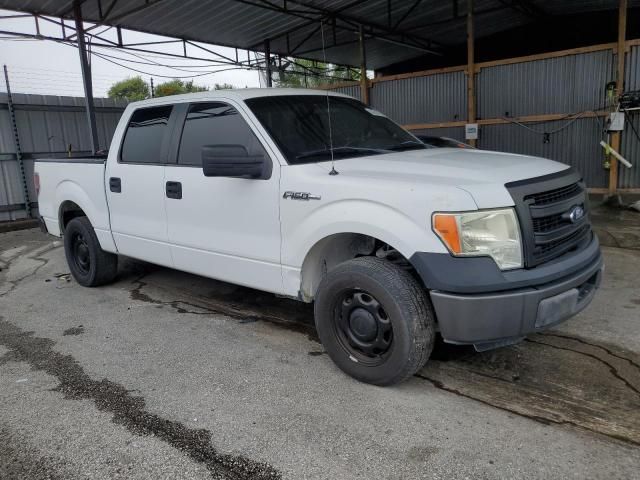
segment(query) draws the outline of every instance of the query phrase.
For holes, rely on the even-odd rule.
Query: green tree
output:
[[[360,73],[351,69],[331,64],[302,59],[288,59],[284,68],[279,72],[278,77],[275,81],[276,85],[280,87],[305,87],[312,88],[317,86],[346,81],[356,81],[360,79]]]
[[[179,79],[175,79],[157,85],[155,89],[154,96],[159,97],[181,94],[206,91],[210,89],[208,87],[204,86],[195,85],[193,80],[185,81]]]
[[[143,80],[140,76],[136,76],[114,83],[110,88],[108,92],[108,98],[125,99],[129,101],[134,101],[143,100],[150,97],[150,88],[148,83]]]
[[[223,83],[221,84],[215,83],[214,88],[214,90],[232,89],[235,87],[232,85],[227,83]]]

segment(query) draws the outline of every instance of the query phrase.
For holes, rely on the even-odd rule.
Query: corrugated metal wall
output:
[[[632,112],[628,112],[625,120],[625,129],[622,135],[621,154],[630,161],[634,166],[630,169],[623,166],[619,166],[619,186],[622,188],[636,188],[640,186],[640,109]],[[625,90],[629,91],[640,90],[640,46],[632,46],[626,58],[625,73]]]
[[[73,154],[89,154],[91,150],[84,106],[84,98],[18,94],[14,94],[13,99],[27,179],[30,198],[33,204],[36,198],[32,183],[33,165],[33,158],[52,156],[65,156],[70,145]],[[24,201],[13,140],[13,132],[7,104],[7,95],[0,92],[0,221],[23,218],[27,215],[23,207]],[[108,148],[116,126],[127,102],[108,99],[95,99],[97,127],[100,147],[104,149]]]
[[[483,149],[517,153],[549,158],[569,164],[577,168],[582,173],[588,187],[606,187],[608,180],[608,170],[603,168],[604,156],[599,145],[601,128],[595,118],[587,118],[577,120],[567,125],[568,121],[555,121],[526,125],[536,131],[536,133],[514,124],[498,125],[487,125],[482,127],[480,140],[478,146]],[[544,142],[544,133],[556,130],[564,126],[567,127],[550,136],[548,144]]]
[[[626,114],[625,129],[622,136],[621,152],[624,157],[632,163],[633,167],[629,169],[621,165],[619,167],[619,184],[620,188],[636,188],[640,186],[640,111],[636,111],[631,114]],[[636,129],[634,133],[632,126]]]
[[[502,119],[510,117],[551,114],[570,114],[603,109],[606,104],[606,84],[616,78],[616,56],[612,48],[591,52],[482,67],[476,75],[477,119]],[[542,156],[573,165],[581,171],[590,187],[606,187],[608,183],[608,171],[603,167],[604,155],[599,143],[602,138],[604,117],[538,123],[480,125],[479,148]],[[466,119],[466,75],[461,71],[384,81],[374,81],[370,90],[371,105],[403,125],[458,121]],[[620,166],[620,188],[640,188],[640,142],[627,123],[620,151],[635,165],[631,170]],[[632,46],[626,58],[626,90],[640,89],[640,46]],[[465,130],[460,127],[415,130],[423,134],[447,136],[463,140]],[[640,112],[628,115],[627,120],[638,126]],[[544,142],[544,132],[550,133],[548,142]]]
[[[466,90],[466,78],[463,71],[424,76],[373,83],[370,93],[370,101],[371,105],[399,123],[404,124],[443,122],[460,120],[466,118],[467,107]]]
[[[596,110],[604,106],[606,84],[616,77],[613,50],[607,50],[577,55],[573,55],[534,61],[482,68],[476,77],[477,112],[478,118],[500,118],[506,116],[514,117],[528,115],[581,112],[587,110]]]
[[[361,101],[361,89],[359,84],[357,85],[352,85],[339,87],[331,90],[333,91],[347,95],[348,95]]]
[[[581,54],[482,68],[476,78],[478,110],[478,117],[484,119],[549,114],[566,114],[598,110],[606,105],[606,84],[615,78],[615,56],[612,49]],[[604,158],[602,149],[599,144],[602,137],[603,119],[586,118],[574,121],[566,120],[521,125],[505,124],[481,126],[478,144],[479,148],[540,156],[553,159],[576,167],[583,175],[589,187],[606,187],[608,183],[608,171],[603,168]],[[550,133],[546,142],[544,132]]]

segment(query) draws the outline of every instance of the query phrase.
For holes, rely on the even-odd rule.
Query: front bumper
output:
[[[505,276],[517,281],[501,283],[500,291],[484,291],[480,293],[467,293],[469,284],[462,285],[459,291],[444,291],[433,288],[430,292],[441,333],[446,342],[461,344],[474,344],[480,350],[503,344],[557,324],[575,315],[586,307],[593,298],[602,278],[603,262],[596,236],[582,252],[575,252],[557,260],[549,271],[549,266],[517,272],[504,272]],[[447,277],[449,272],[445,269],[440,271],[440,277]],[[516,288],[508,288],[509,284],[517,286]]]

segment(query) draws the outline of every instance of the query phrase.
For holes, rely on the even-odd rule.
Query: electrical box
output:
[[[608,131],[620,131],[624,130],[624,124],[625,116],[624,112],[611,112],[609,118],[609,124]]]
[[[640,90],[625,92],[620,98],[620,110],[636,110],[640,109]]]
[[[471,124],[466,124],[465,127],[465,139],[468,140],[474,140],[478,139],[478,125],[477,123],[473,123]]]

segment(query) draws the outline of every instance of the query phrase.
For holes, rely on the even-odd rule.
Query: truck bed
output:
[[[35,161],[34,172],[39,175],[40,189],[38,197],[39,211],[46,225],[48,232],[56,236],[61,236],[61,212],[74,203],[81,205],[95,229],[98,236],[109,234],[109,219],[104,177],[106,157],[99,156],[91,157],[65,158],[51,158],[39,159]]]

